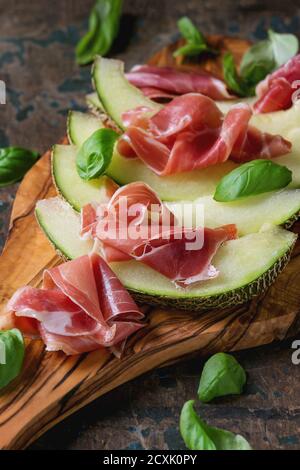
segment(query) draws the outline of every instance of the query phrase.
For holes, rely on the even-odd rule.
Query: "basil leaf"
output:
[[[297,37],[291,34],[280,34],[270,30],[268,32],[268,39],[263,40],[255,44],[248,49],[241,60],[240,69],[240,75],[236,72],[233,59],[224,58],[223,63],[223,68],[225,80],[230,88],[241,96],[250,96],[255,94],[255,86],[270,73],[285,63],[298,52],[299,43]]]
[[[214,196],[215,201],[226,202],[238,200],[245,197],[261,194],[281,189],[287,186],[292,180],[292,173],[287,167],[277,164],[270,160],[259,159],[251,161],[240,166],[228,174],[224,176],[218,184]]]
[[[284,64],[298,52],[299,44],[298,38],[292,34],[281,34],[277,33],[270,29],[268,32],[269,39],[272,47],[274,59],[277,67],[279,67]]]
[[[19,181],[32,166],[36,162],[39,157],[39,153],[18,147],[7,147],[0,149],[0,187],[6,186],[13,183]]]
[[[25,351],[24,341],[21,332],[17,329],[14,329],[6,331],[0,331],[0,388],[2,388],[9,384],[10,382],[18,376],[22,368]]]
[[[210,358],[205,364],[202,373],[198,390],[198,397],[203,402],[208,402],[217,397],[234,394],[239,394],[241,393],[246,382],[246,374],[244,370],[233,356],[223,353],[217,353]]]
[[[94,58],[97,54],[104,55],[110,50],[112,44],[118,33],[122,6],[122,0],[97,0],[91,12],[89,19],[89,29],[85,36],[78,42],[76,49],[76,57],[77,61],[81,66],[92,62]]]
[[[77,154],[76,165],[77,163],[77,169],[80,177],[85,180],[96,178],[102,175],[110,164],[113,153],[115,143],[119,136],[116,132],[110,129],[106,129],[102,128],[94,132],[84,143]]]
[[[207,46],[205,45],[188,44],[190,43],[187,44],[177,49],[174,53],[174,57],[181,56],[179,55],[186,56],[193,56],[201,54],[203,51],[207,51]]]
[[[210,48],[206,43],[205,39],[203,35],[188,17],[182,17],[178,22],[178,28],[181,33],[182,37],[186,39],[186,44],[176,50],[173,54],[174,57],[181,56],[191,56],[198,55],[205,51],[205,52],[209,52],[216,53],[216,51]]]
[[[206,45],[205,39],[203,35],[188,17],[183,17],[178,21],[177,25],[180,32],[183,37],[184,38],[189,42],[196,44],[201,44]]]
[[[273,50],[271,42],[268,40],[264,40],[255,44],[247,50],[242,59],[240,66],[240,74],[242,78],[246,80],[251,84],[255,86],[256,84],[265,78],[267,74],[273,71],[276,65],[273,55]]]
[[[194,409],[194,401],[190,400],[184,404],[181,412],[180,421],[180,432],[187,448],[191,450],[251,450],[251,447],[247,440],[241,436],[222,429],[209,426],[197,415]]]
[[[256,93],[254,87],[247,83],[248,82],[238,75],[234,61],[234,56],[229,52],[224,55],[223,60],[223,71],[224,79],[230,90],[234,91],[237,94],[241,96],[252,96]]]

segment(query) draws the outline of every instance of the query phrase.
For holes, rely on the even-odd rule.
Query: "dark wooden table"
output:
[[[1,29],[0,34],[0,78],[7,83],[7,105],[0,105],[0,146],[21,145],[43,152],[64,135],[67,109],[84,107],[84,94],[91,89],[89,67],[81,68],[74,63],[74,47],[87,26],[87,15],[94,0],[15,0],[8,2],[0,0]],[[181,407],[186,400],[195,397],[203,361],[196,357],[183,363],[154,371],[110,393],[63,422],[38,440],[31,449],[179,449],[184,447],[178,431],[178,420]],[[300,2],[289,0],[242,0],[238,1],[219,0],[125,0],[121,37],[111,54],[125,60],[128,67],[144,61],[163,45],[177,37],[176,20],[185,13],[196,22],[204,33],[223,33],[258,39],[263,37],[266,28],[272,27],[278,31],[300,32]],[[248,372],[247,388],[242,396],[224,399],[200,408],[201,416],[213,424],[241,434],[248,438],[255,449],[300,449],[300,396],[299,389],[300,367],[292,364],[291,341],[240,353],[235,355]],[[0,190],[0,248],[4,242],[7,233],[9,216],[17,185]]]

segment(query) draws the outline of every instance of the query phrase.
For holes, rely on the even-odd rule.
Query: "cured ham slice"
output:
[[[271,82],[269,87],[265,93],[254,103],[253,108],[256,113],[266,113],[273,112],[290,108],[292,104],[292,96],[295,90],[288,81],[284,78],[276,78]]]
[[[169,67],[161,67],[145,65],[140,65],[133,68],[130,73],[126,74],[127,79],[134,85],[141,89],[148,97],[157,98],[166,97],[166,94],[179,95],[190,93],[192,92],[201,93],[215,100],[222,100],[234,98],[228,92],[224,82],[205,72],[185,72]],[[154,90],[156,90],[156,97]],[[159,95],[158,90],[161,92]]]
[[[93,203],[91,203],[84,206],[84,210],[81,211],[81,225],[85,229],[81,231],[80,236],[83,240],[88,239],[94,235],[92,233],[93,225],[96,215],[96,211],[97,205]],[[108,203],[113,195],[119,187],[110,177],[104,176],[104,183],[105,193],[103,196],[103,202]],[[140,108],[144,111],[146,108]]]
[[[247,132],[240,134],[233,147],[229,158],[237,163],[241,163],[259,158],[269,159],[280,156],[291,151],[291,144],[280,136],[261,132],[256,128],[252,126],[248,126]]]
[[[270,74],[262,81],[257,85],[256,90],[257,97],[261,97],[269,88],[270,83],[274,80],[280,78],[285,78],[291,85],[295,81],[300,79],[300,53],[290,59],[288,62]]]
[[[177,95],[154,87],[140,87],[140,89],[146,97],[150,99],[159,101],[164,100],[170,100],[172,99]]]
[[[196,282],[210,279],[218,275],[218,271],[214,267],[211,262],[221,244],[229,240],[237,237],[236,225],[229,225],[215,229],[209,229],[201,227],[194,229],[188,229],[180,225],[173,215],[146,184],[138,182],[129,184],[119,189],[114,195],[105,209],[105,216],[101,216],[98,210],[93,231],[94,235],[101,243],[105,257],[108,262],[117,262],[134,259],[147,265],[172,281],[178,286],[185,287]],[[120,208],[123,201],[126,201],[126,217],[123,217]]]
[[[23,330],[21,320],[28,320],[32,322],[30,327],[35,327],[35,333],[43,339],[49,351],[61,350],[68,354],[77,354],[105,347],[119,346],[130,335],[142,327],[140,320],[144,317],[133,300],[104,260],[97,253],[91,253],[53,268],[44,272],[43,288],[39,289],[27,286],[18,290],[8,304],[8,309],[13,312],[16,324],[25,334],[29,331],[25,322]]]
[[[98,213],[94,232],[99,240],[103,243],[105,255],[108,262],[117,261],[122,261],[126,259],[132,259],[134,250],[141,246],[152,237],[161,236],[171,228],[175,231],[176,221],[174,216],[160,200],[154,191],[147,185],[140,182],[135,182],[122,187],[116,192],[106,207],[100,207],[102,214]],[[111,229],[107,230],[107,223],[110,223]]]
[[[132,112],[131,116],[127,113],[126,119],[129,126],[119,142],[118,149],[123,156],[132,158],[135,154],[155,173],[162,176],[199,169],[224,162],[230,158],[238,162],[243,162],[259,158],[271,158],[288,153],[291,149],[291,144],[280,136],[263,133],[248,124],[253,112],[247,104],[234,105],[224,117],[212,99],[200,94],[191,93],[175,99],[147,121],[147,127],[143,117],[138,118],[138,112]]]
[[[81,226],[82,228],[80,233],[80,237],[84,240],[91,238],[93,238],[94,234],[93,232],[94,226],[94,222],[96,217],[97,209],[95,204],[91,203],[87,204],[82,208],[80,216],[81,216]]]
[[[299,54],[292,58],[285,64],[275,71],[267,76],[264,80],[257,85],[256,92],[258,99],[254,105],[255,112],[260,113],[264,113],[287,109],[292,106],[292,98],[293,94],[300,86],[300,54]]]
[[[105,349],[91,336],[66,336],[50,333],[44,328],[41,322],[39,329],[41,338],[46,346],[47,351],[51,352],[58,351],[63,351],[67,355],[75,355],[84,353],[89,352],[100,349]]]
[[[162,236],[154,238],[139,246],[134,250],[132,254],[134,258],[146,264],[175,283],[178,286],[185,287],[197,282],[211,279],[217,276],[219,273],[211,263],[213,257],[216,253],[221,244],[228,240],[236,237],[236,233],[235,226],[229,225],[215,229],[202,228],[191,230],[186,229],[182,231],[180,239],[176,239],[175,234],[171,232],[169,239],[165,239],[166,233],[162,234]],[[199,237],[199,248],[191,249],[187,248],[188,244],[194,245],[190,241],[194,239],[196,244]]]

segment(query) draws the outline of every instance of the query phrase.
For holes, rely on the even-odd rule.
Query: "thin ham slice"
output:
[[[291,148],[291,144],[279,135],[272,135],[267,133],[263,133],[253,126],[248,126],[247,132],[240,134],[231,151],[230,159],[237,163],[241,163],[259,158],[269,159],[277,157],[290,152]]]
[[[257,96],[260,97],[267,91],[268,91],[270,83],[274,80],[280,78],[285,78],[291,85],[295,81],[300,79],[300,53],[290,59],[288,62],[270,74],[262,81],[257,85],[256,92]]]
[[[132,158],[136,154],[152,171],[161,176],[196,170],[224,162],[229,159],[239,162],[243,162],[259,158],[271,158],[288,153],[291,149],[291,144],[280,136],[263,133],[248,124],[253,112],[247,104],[234,105],[224,117],[212,99],[200,94],[191,93],[176,98],[155,115],[147,120],[147,126],[143,116],[138,118],[138,111],[126,115],[128,127],[118,144],[118,150],[123,156]]]
[[[185,72],[169,67],[161,67],[145,65],[140,65],[133,68],[130,73],[125,74],[128,80],[143,91],[150,97],[163,98],[167,95],[180,95],[192,92],[201,93],[215,100],[225,100],[234,98],[229,94],[224,82],[205,72]],[[153,90],[159,90],[160,94],[156,91]]]
[[[96,216],[97,208],[96,204],[92,203],[90,203],[85,205],[81,211],[80,215],[81,219],[81,227],[80,238],[84,240],[87,240],[94,237],[94,232],[93,234],[94,227],[94,223]]]
[[[172,227],[172,230],[176,225],[176,220],[174,216],[160,200],[154,191],[147,184],[140,182],[135,182],[122,187],[116,192],[107,206],[100,206],[96,216],[94,232],[103,245],[105,256],[108,262],[132,259],[134,251],[148,240],[154,237],[161,236]],[[111,229],[106,229],[109,222]]]
[[[84,313],[82,309],[68,298],[62,291],[55,289],[38,289],[27,286],[18,290],[12,298],[9,304],[9,308],[16,311],[16,316],[34,319],[38,327],[39,322],[43,323],[46,330],[53,333],[62,334],[66,336],[73,336],[89,334],[98,331],[98,323],[89,316]],[[17,311],[15,308],[17,305]]]
[[[254,103],[253,108],[256,113],[266,113],[273,112],[290,108],[292,104],[292,96],[295,90],[291,85],[284,77],[274,79],[270,84],[268,90]]]
[[[300,87],[300,54],[299,54],[292,58],[285,64],[275,71],[267,76],[264,80],[257,85],[256,90],[256,94],[258,98],[253,107],[256,113],[264,113],[287,109],[291,107],[293,103],[292,102],[293,93]]]
[[[77,354],[105,347],[117,346],[120,350],[119,344],[124,342],[127,337],[142,327],[140,320],[144,317],[133,300],[104,260],[97,253],[91,253],[53,268],[44,272],[43,288],[39,289],[28,286],[18,290],[8,303],[8,310],[14,313],[15,323],[26,335],[28,331],[27,325],[23,330],[22,323],[17,321],[23,319],[31,321],[31,326],[36,328],[30,332],[37,333],[44,341],[48,351],[62,350],[67,354]]]
[[[95,221],[97,204],[92,202],[84,206],[84,210],[81,213],[81,225],[85,229],[81,231],[80,236],[83,240],[89,239],[93,237],[93,232],[92,234],[94,219]],[[102,176],[103,180],[104,193],[102,197],[104,203],[108,203],[113,195],[119,187],[112,179],[106,176]],[[146,108],[140,108],[139,112],[144,112]],[[129,113],[130,117],[132,115]]]
[[[68,336],[60,335],[48,332],[43,326],[42,322],[39,327],[40,336],[46,346],[47,351],[51,352],[59,351],[63,351],[67,355],[76,355],[101,349],[105,350],[104,346],[100,346],[98,341],[92,336],[76,336],[72,337]]]
[[[236,237],[236,230],[234,225],[228,225],[214,229],[203,228],[182,230],[179,241],[174,235],[179,232],[171,232],[167,241],[165,232],[159,237],[153,238],[139,246],[133,251],[132,256],[166,277],[178,286],[185,287],[200,281],[208,280],[218,276],[219,272],[211,263],[213,256],[215,255],[222,243]],[[187,248],[192,240],[196,240],[199,236],[199,248],[191,249]]]
[[[223,242],[237,237],[236,225],[229,225],[215,229],[211,229],[200,227],[193,229],[188,229],[180,225],[174,216],[160,200],[150,187],[143,183],[137,182],[120,188],[114,195],[105,209],[105,216],[101,216],[97,210],[93,232],[95,236],[101,243],[104,255],[108,262],[119,262],[134,259],[145,264],[166,277],[180,287],[185,287],[196,282],[207,280],[217,276],[218,272],[212,264],[212,259]],[[124,217],[119,209],[125,200],[127,209]],[[129,215],[134,212],[133,208],[137,209],[135,216]],[[132,227],[136,228],[134,232],[129,231]],[[113,222],[110,226],[108,230],[108,222]]]
[[[171,100],[172,99],[176,96],[176,94],[164,91],[154,87],[140,87],[140,89],[145,96],[150,99],[157,101]]]

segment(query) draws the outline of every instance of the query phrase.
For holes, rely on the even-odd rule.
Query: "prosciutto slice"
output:
[[[19,289],[8,303],[8,309],[13,312],[15,323],[24,333],[39,336],[44,340],[48,351],[62,350],[67,354],[77,354],[105,347],[119,346],[129,336],[142,327],[140,320],[144,317],[133,300],[104,260],[97,253],[91,253],[53,268],[44,272],[43,285],[42,290],[28,286]],[[28,323],[21,323],[25,320],[29,321],[31,329],[28,329]]]
[[[192,92],[201,93],[215,100],[225,100],[234,98],[228,92],[224,82],[214,77],[206,72],[185,72],[169,67],[161,67],[146,65],[138,65],[133,68],[130,73],[126,74],[127,79],[134,85],[142,90],[149,98],[165,98],[171,95],[180,95]]]
[[[161,176],[196,170],[224,162],[229,159],[239,162],[243,162],[259,158],[270,158],[289,153],[292,144],[280,136],[263,133],[248,124],[253,112],[247,104],[234,105],[224,117],[212,99],[200,94],[191,93],[176,98],[151,118],[146,118],[142,115],[138,119],[138,112],[132,112],[130,122],[130,114],[126,114],[127,129],[118,144],[118,150],[123,156],[132,158],[134,154],[142,160],[152,171]]]
[[[155,101],[161,101],[166,100],[168,101],[172,99],[176,96],[176,94],[162,90],[159,89],[154,87],[139,87],[142,92],[146,97]]]
[[[92,232],[93,223],[95,219],[96,210],[97,204],[91,203],[84,207],[84,209],[81,213],[81,225],[85,229],[81,231],[80,236],[83,240],[89,239]],[[103,202],[108,203],[115,192],[119,187],[112,179],[106,176],[103,176],[104,182],[104,189]],[[143,109],[145,108],[140,108]]]
[[[222,243],[237,236],[236,225],[229,225],[215,229],[202,228],[188,229],[180,225],[173,215],[146,184],[138,182],[120,188],[114,195],[109,203],[102,212],[102,217],[99,210],[95,213],[96,217],[93,229],[94,236],[100,241],[107,262],[118,262],[133,259],[142,262],[169,279],[178,286],[185,287],[196,282],[210,279],[217,276],[218,272],[211,262],[214,256]],[[123,217],[119,207],[125,200],[127,213],[129,217]]]
[[[300,54],[299,54],[292,58],[285,64],[275,71],[267,76],[264,80],[257,85],[256,92],[258,99],[253,106],[256,113],[264,113],[287,109],[291,107],[293,94],[300,86]]]

